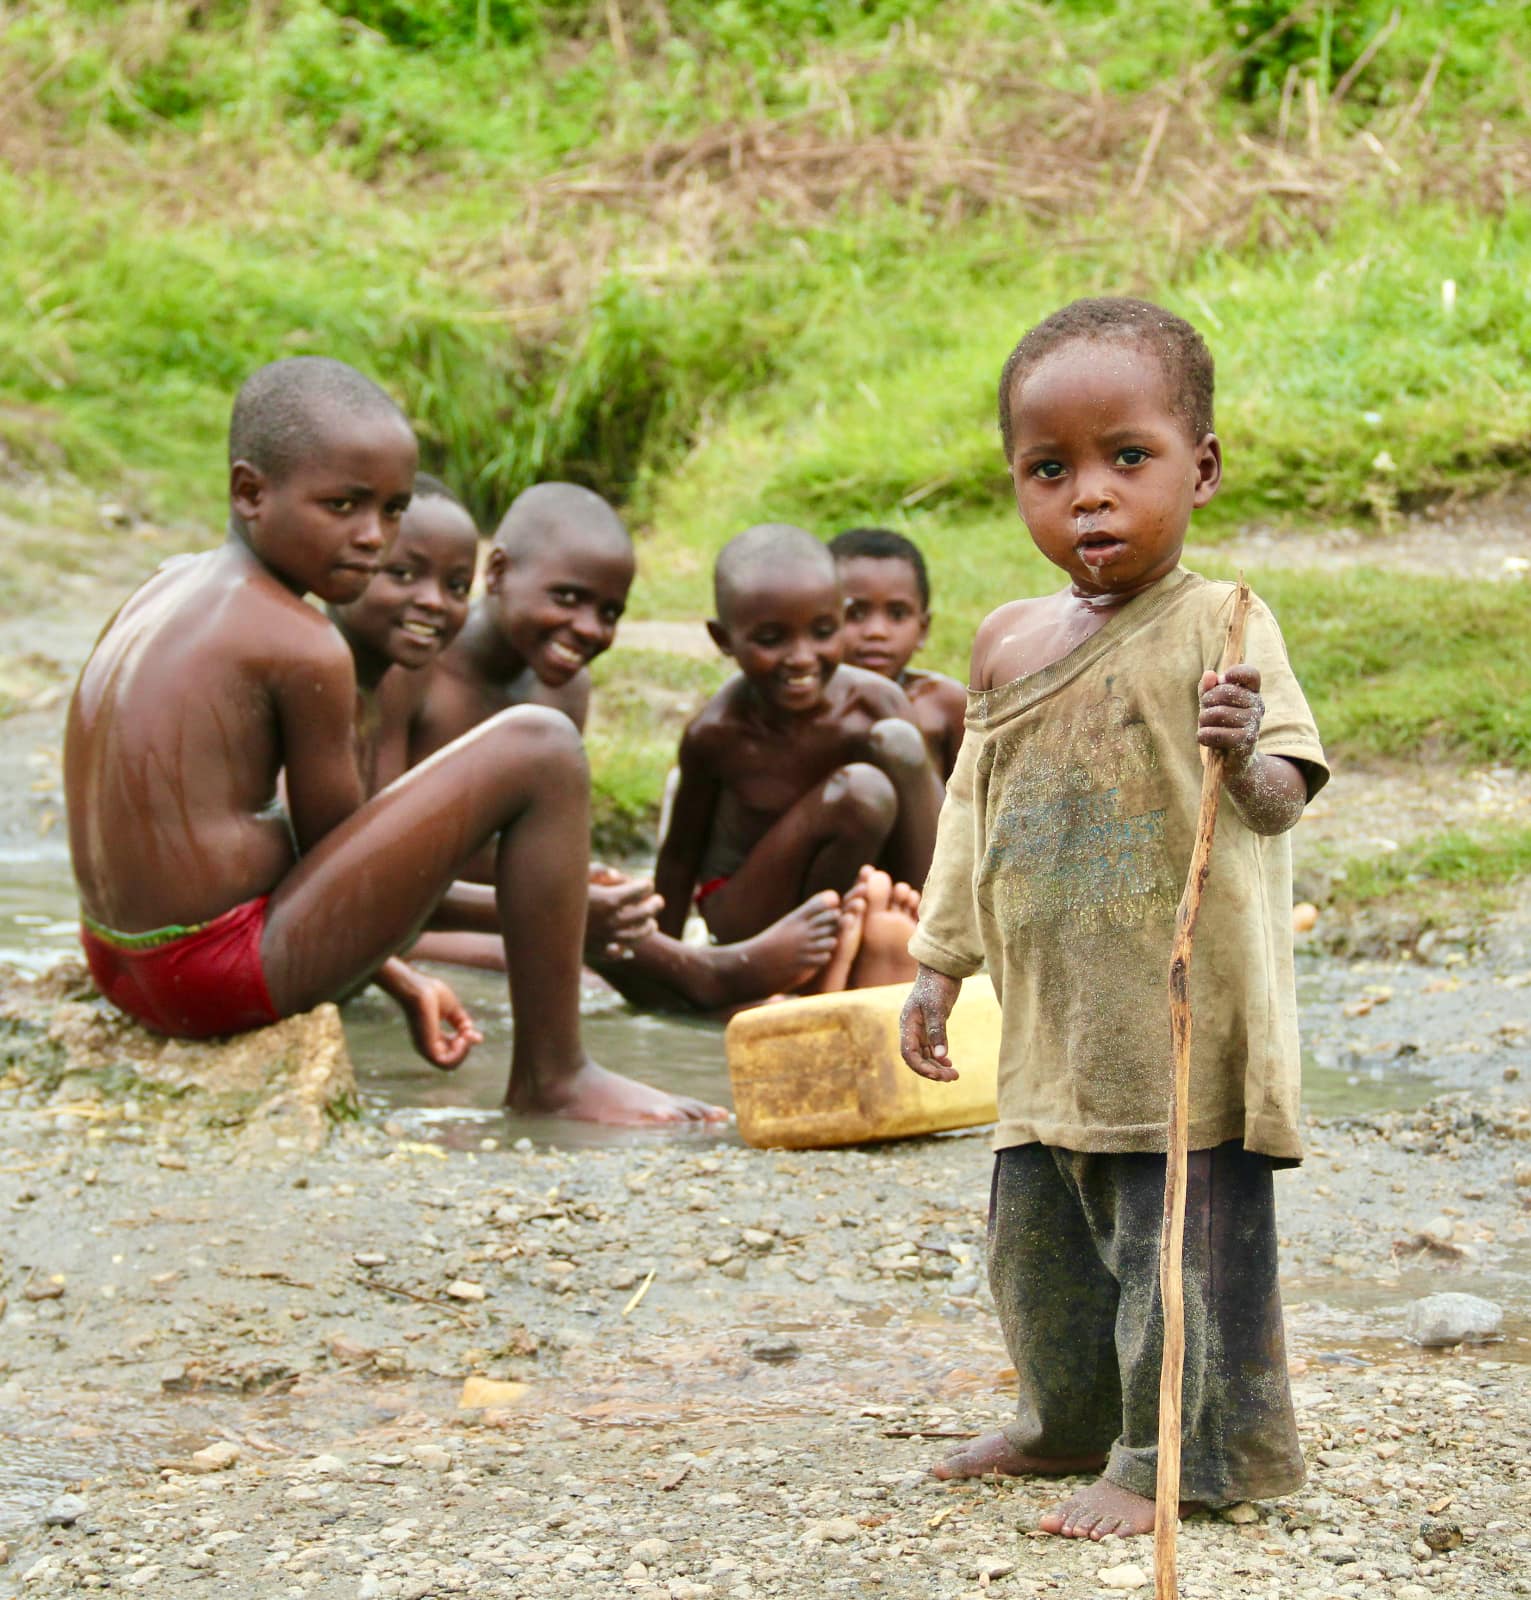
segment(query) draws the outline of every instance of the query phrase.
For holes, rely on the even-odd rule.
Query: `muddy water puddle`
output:
[[[377,1115],[394,1119],[419,1140],[469,1150],[492,1138],[504,1144],[522,1137],[567,1148],[620,1145],[676,1136],[518,1118],[502,1109],[513,1034],[504,978],[465,969],[436,968],[455,987],[486,1038],[455,1073],[436,1072],[415,1055],[396,1008],[376,992],[364,995],[345,1008],[346,1032],[364,1104]],[[585,1039],[592,1055],[603,1064],[661,1088],[725,1105],[732,1104],[719,1023],[630,1012],[608,987],[591,978],[583,1001]],[[11,854],[0,857],[0,960],[35,973],[63,956],[78,956],[78,912],[67,860],[61,849],[44,854]],[[687,1140],[706,1144],[738,1135],[698,1130]]]
[[[651,1139],[656,1135],[518,1119],[502,1110],[513,1029],[503,978],[460,969],[437,969],[446,973],[486,1036],[465,1065],[450,1075],[433,1071],[414,1054],[394,1007],[374,991],[346,1007],[347,1033],[364,1102],[373,1113],[393,1119],[420,1140],[455,1148],[478,1148],[486,1138],[505,1143],[524,1137],[568,1147],[621,1144]],[[708,1021],[630,1012],[606,986],[591,978],[584,1003],[586,1039],[596,1060],[659,1087],[727,1105],[731,1100],[719,1025]],[[11,852],[0,858],[0,959],[36,971],[77,950],[77,910],[62,840],[36,853]],[[1304,1057],[1304,1109],[1322,1116],[1411,1109],[1457,1081],[1424,1051],[1371,1056],[1322,1040]],[[1318,1004],[1339,966],[1308,959],[1300,981],[1300,1000],[1307,1005]],[[699,1132],[689,1136],[705,1142],[737,1135]]]

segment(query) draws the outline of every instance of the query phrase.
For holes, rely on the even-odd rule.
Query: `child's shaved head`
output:
[[[532,486],[521,493],[506,512],[493,537],[493,544],[512,562],[575,534],[631,549],[631,535],[613,508],[598,494],[582,486],[561,482],[548,482]]]
[[[1193,440],[1199,441],[1213,430],[1214,362],[1199,332],[1189,322],[1150,302],[1122,297],[1079,298],[1045,319],[1024,336],[1004,364],[998,391],[999,422],[1006,460],[1013,457],[1012,407],[1017,386],[1048,354],[1077,339],[1133,341],[1151,349],[1163,370],[1172,405]]]
[[[323,357],[296,357],[277,361],[257,370],[242,385],[234,401],[229,433],[229,461],[246,463],[279,482],[311,454],[319,440],[318,424],[327,416],[373,418],[388,425],[410,426],[400,408],[381,388],[346,363]]]
[[[729,541],[717,557],[714,578],[715,607],[719,620],[726,620],[736,597],[764,577],[776,577],[786,568],[822,570],[828,582],[837,583],[833,559],[827,547],[806,530],[789,524],[764,524],[752,526]]]

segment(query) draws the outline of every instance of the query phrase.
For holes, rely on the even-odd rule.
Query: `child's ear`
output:
[[[268,483],[266,477],[260,470],[243,460],[236,460],[230,467],[229,491],[231,510],[244,522],[255,520],[258,516]]]
[[[499,545],[491,545],[483,570],[483,586],[486,593],[497,594],[499,585],[506,567],[505,551]]]
[[[1197,479],[1193,495],[1193,507],[1203,507],[1214,497],[1220,487],[1222,472],[1221,446],[1215,434],[1209,433],[1199,441],[1196,452]]]
[[[705,624],[710,637],[721,653],[732,658],[733,653],[730,646],[727,631],[718,619],[709,619]]]
[[[920,619],[920,628],[915,647],[916,651],[924,647],[927,641],[932,619],[930,611],[928,609],[921,612]]]

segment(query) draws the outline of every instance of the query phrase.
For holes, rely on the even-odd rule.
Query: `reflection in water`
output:
[[[514,1117],[502,1109],[510,1056],[511,1022],[504,978],[464,969],[437,968],[467,1004],[486,1039],[455,1073],[441,1073],[415,1054],[397,1008],[374,989],[346,1006],[346,1033],[364,1104],[371,1110],[397,1119],[417,1138],[460,1148],[476,1148],[483,1138],[552,1140],[564,1148],[619,1145],[678,1134],[599,1128],[591,1125]],[[633,1014],[605,986],[593,983],[586,996],[585,1041],[592,1056],[606,1066],[663,1089],[726,1105],[731,1103],[719,1023],[687,1018]],[[5,859],[0,887],[0,960],[33,971],[43,970],[64,954],[78,956],[78,912],[66,857],[26,857]],[[737,1138],[726,1128],[681,1134],[690,1145]]]

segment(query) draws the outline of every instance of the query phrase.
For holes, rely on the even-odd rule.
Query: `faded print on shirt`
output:
[[[1180,887],[1166,847],[1165,822],[1171,797],[1150,730],[1137,707],[1114,690],[1114,678],[1106,678],[1106,696],[1069,721],[1027,725],[1001,731],[979,758],[987,781],[997,766],[1005,778],[1001,786],[982,785],[988,792],[987,844],[976,883],[978,898],[1003,929],[1052,924],[1083,932],[1140,925],[1154,916],[1173,915]]]

